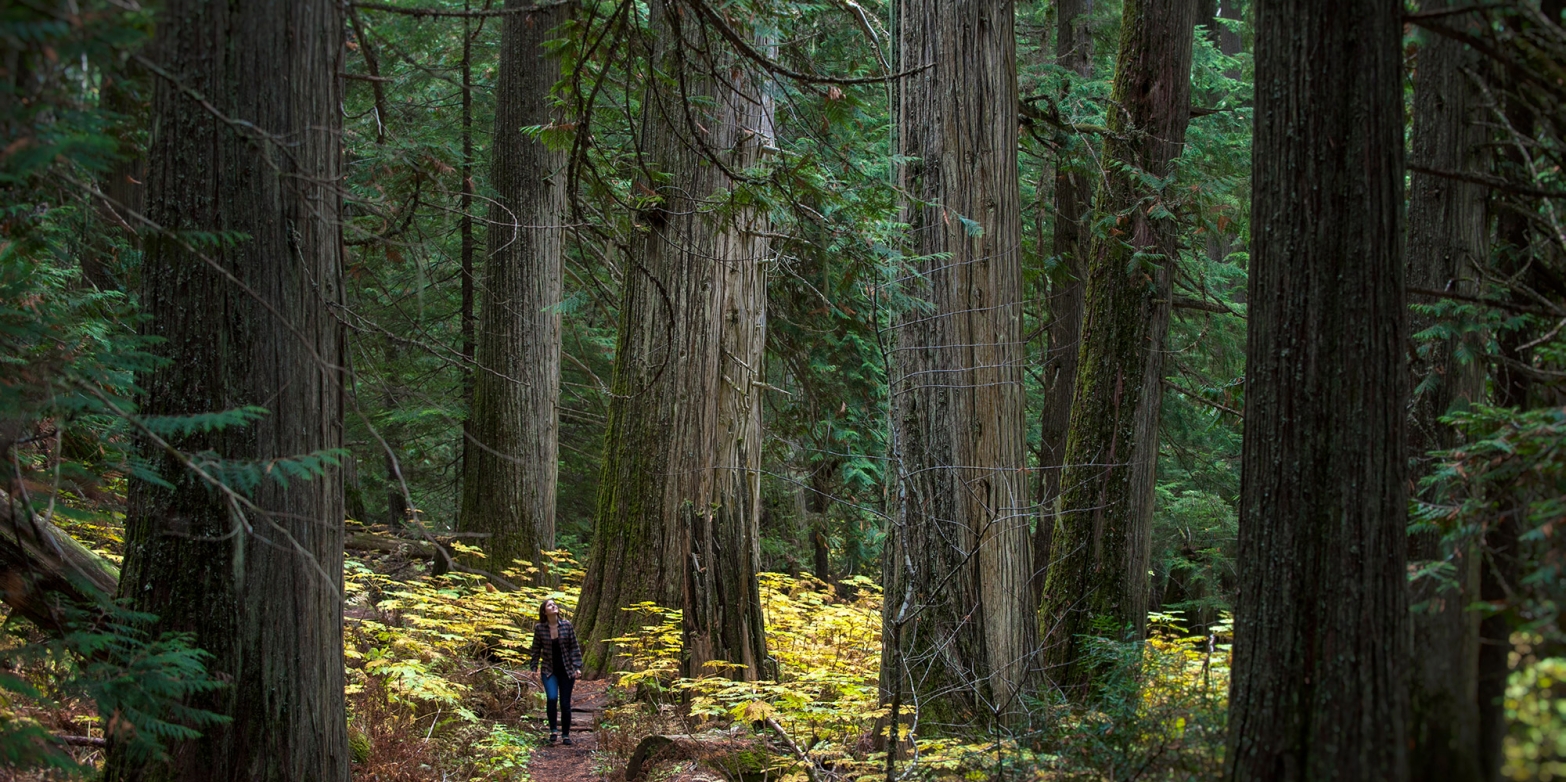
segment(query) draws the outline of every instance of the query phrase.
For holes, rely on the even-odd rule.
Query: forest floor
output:
[[[560,745],[544,746],[534,752],[528,767],[529,774],[537,782],[588,782],[601,779],[594,769],[594,753],[599,747],[597,739],[599,717],[607,701],[607,680],[585,680],[578,683],[573,694],[572,714],[573,726],[571,746]]]

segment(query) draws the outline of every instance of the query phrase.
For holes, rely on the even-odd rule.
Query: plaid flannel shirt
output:
[[[541,678],[547,678],[553,674],[552,668],[551,639],[548,624],[539,621],[534,627],[533,641],[528,667],[539,670]],[[567,676],[572,671],[581,670],[583,663],[582,652],[572,622],[561,617],[558,621],[558,638],[561,644],[562,658],[568,669]]]

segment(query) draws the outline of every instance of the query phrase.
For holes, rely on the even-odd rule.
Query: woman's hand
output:
[[[571,674],[571,678],[574,680],[579,679],[582,673],[581,669],[575,669]]]

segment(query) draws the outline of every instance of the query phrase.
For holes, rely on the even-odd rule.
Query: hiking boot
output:
[[[573,743],[568,734],[561,739],[561,744],[569,746]]]
[[[557,733],[552,730],[549,734],[548,743],[551,745],[555,744],[557,740]],[[567,743],[569,743],[569,738],[567,738]]]

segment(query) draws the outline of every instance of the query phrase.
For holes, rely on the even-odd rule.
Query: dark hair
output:
[[[547,598],[540,603],[539,612],[539,623],[544,624],[548,621],[544,606],[548,603],[553,602],[552,598]],[[558,605],[556,603],[557,615],[560,613]]]

